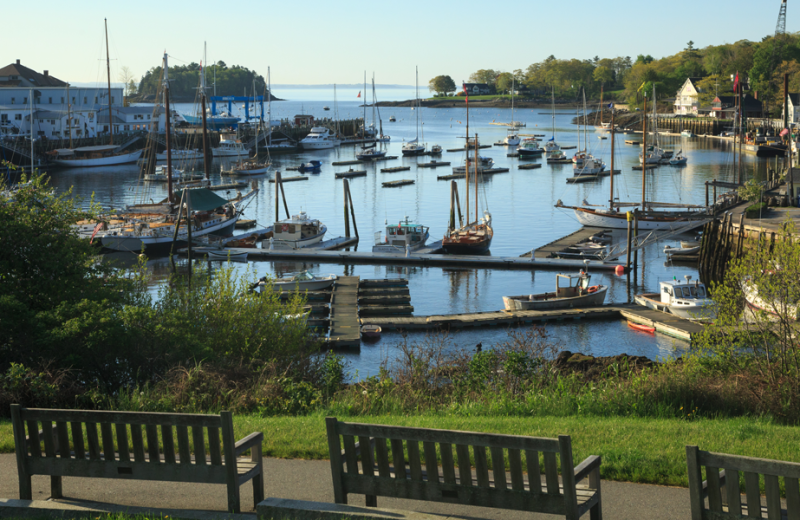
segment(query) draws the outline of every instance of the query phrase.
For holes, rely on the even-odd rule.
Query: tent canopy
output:
[[[186,189],[186,194],[190,196],[190,201],[191,209],[195,211],[210,211],[229,203],[226,199],[222,198],[212,191],[204,188]]]

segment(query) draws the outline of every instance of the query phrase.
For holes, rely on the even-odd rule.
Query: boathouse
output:
[[[294,115],[294,126],[306,126],[310,127],[314,125],[314,117],[311,115],[304,114]]]
[[[700,114],[719,119],[733,119],[737,111],[736,96],[717,96],[712,102],[710,106],[701,107]],[[762,117],[763,111],[763,106],[761,101],[745,93],[742,101],[743,103],[745,118],[758,118]]]

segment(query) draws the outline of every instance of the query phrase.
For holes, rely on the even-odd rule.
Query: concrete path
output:
[[[226,506],[226,486],[218,485],[96,479],[65,477],[63,481],[64,496],[69,499],[172,510],[181,509],[223,511]],[[690,518],[688,489],[603,481],[602,488],[604,518],[611,520],[658,520]],[[333,497],[329,461],[269,459],[265,461],[266,496],[333,503]],[[467,506],[458,506],[378,497],[379,507],[459,516],[476,519],[533,520],[558,518],[553,516]],[[0,459],[0,498],[19,499],[16,459],[14,454],[1,454]],[[47,500],[49,496],[49,477],[33,477],[33,500]],[[252,503],[252,487],[249,483],[241,488],[242,512],[251,512]],[[350,495],[352,505],[364,506],[363,497]]]

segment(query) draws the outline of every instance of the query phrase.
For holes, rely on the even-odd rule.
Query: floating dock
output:
[[[588,228],[584,227],[564,237],[558,239],[534,250],[534,257],[536,260],[541,259],[548,259],[553,258],[554,254],[558,253],[569,247],[571,247],[583,242],[588,241],[591,236],[605,232],[609,232],[612,230],[605,230],[598,228]],[[530,253],[526,253],[522,258],[530,258]],[[581,263],[581,261],[575,261]]]
[[[641,141],[635,140],[624,140],[624,143],[630,145],[638,146],[641,145]]]
[[[382,183],[382,187],[387,188],[399,187],[407,185],[411,185],[415,183],[415,181],[410,179],[401,179],[403,180],[388,181]]]
[[[545,161],[549,164],[571,164],[573,163],[572,159],[566,158],[568,159],[549,159],[549,158]]]
[[[366,170],[354,170],[350,170],[345,172],[341,172],[335,173],[335,179],[351,178],[358,177],[363,177],[367,175]]]
[[[395,167],[383,168],[380,171],[383,173],[393,173],[397,172],[410,170],[411,166],[399,166]]]
[[[528,163],[524,164],[519,164],[516,169],[522,170],[526,170],[537,169],[542,167],[542,163]]]
[[[491,168],[493,169],[482,170],[484,171],[479,174],[482,175],[492,175],[501,173],[505,173],[510,171],[509,168]]]
[[[331,295],[330,312],[330,329],[327,341],[334,346],[341,347],[355,347],[360,346],[361,341],[360,326],[358,312],[358,304],[359,276],[339,276],[334,284]]]
[[[427,163],[417,163],[417,166],[423,168],[435,168],[441,166],[448,166],[452,163],[450,162],[438,161],[431,161]]]
[[[398,156],[385,156],[380,158],[365,160],[359,160],[335,161],[330,164],[333,166],[346,166],[355,165],[374,162],[378,161],[391,160],[398,159]]]
[[[450,152],[461,152],[466,151],[466,148],[455,148],[453,149],[448,149],[445,151]],[[491,145],[481,145],[480,144],[479,149],[485,149],[490,148],[493,146]],[[470,150],[474,150],[474,147],[470,147]]]
[[[300,181],[305,181],[309,179],[308,177],[302,176],[294,176],[292,177],[282,177],[281,181],[282,183]],[[269,179],[269,183],[274,183],[277,181],[274,179]]]
[[[561,149],[564,150],[570,150],[575,149],[578,147],[574,145],[571,146],[561,146]]]
[[[660,165],[652,164],[646,164],[645,167],[646,170],[649,170],[657,168]],[[639,165],[637,166],[633,166],[632,169],[637,171],[641,171],[643,166]]]

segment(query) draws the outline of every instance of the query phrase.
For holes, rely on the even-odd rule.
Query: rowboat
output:
[[[225,260],[242,262],[246,262],[248,253],[244,252],[234,252],[230,250],[223,249],[216,251],[208,251],[207,254],[210,260]]]
[[[700,249],[699,245],[692,247],[685,248],[683,247],[672,247],[668,245],[664,247],[664,253],[668,256],[676,256],[693,255],[698,253]]]
[[[555,292],[517,296],[503,296],[506,311],[533,310],[553,310],[571,308],[581,308],[602,305],[609,287],[605,285],[589,286],[591,276],[581,270],[580,274],[574,275],[557,274]],[[565,287],[558,284],[561,279],[569,281]]]
[[[297,291],[301,292],[308,291],[318,291],[331,287],[338,277],[332,274],[327,276],[315,276],[305,271],[294,276],[274,279],[272,283],[272,288],[273,292],[286,292]],[[265,283],[260,283],[260,290],[264,292]]]
[[[382,330],[380,326],[367,324],[361,327],[361,334],[363,339],[368,340],[375,340],[380,338]]]
[[[654,327],[650,327],[629,321],[627,323],[629,327],[640,331],[649,333],[653,334],[655,333],[655,329]]]

